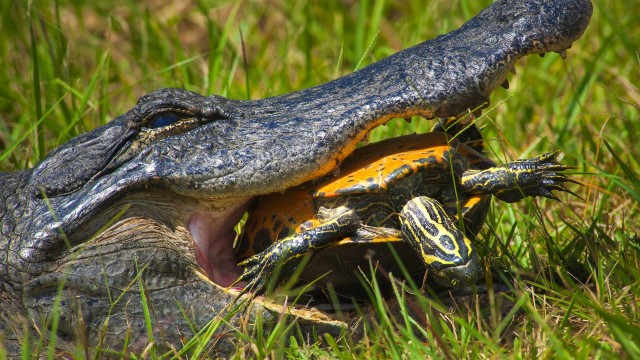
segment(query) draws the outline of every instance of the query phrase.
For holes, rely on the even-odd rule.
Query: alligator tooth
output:
[[[509,83],[507,79],[505,79],[503,83],[502,82],[501,87],[505,88],[503,89],[508,89],[509,87]]]
[[[337,165],[333,170],[333,175],[334,177],[338,177],[339,176],[341,171],[340,170],[340,165]]]
[[[557,52],[563,60],[565,60],[567,55],[567,53],[566,49],[564,49],[562,50],[558,52]]]
[[[512,65],[510,69],[510,72],[514,74],[515,76],[516,74],[516,70],[515,65]]]

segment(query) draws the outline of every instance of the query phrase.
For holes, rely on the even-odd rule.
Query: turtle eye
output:
[[[175,124],[177,122],[181,119],[189,115],[182,113],[172,112],[168,112],[163,112],[156,115],[149,119],[147,123],[147,127],[151,129],[155,129]]]

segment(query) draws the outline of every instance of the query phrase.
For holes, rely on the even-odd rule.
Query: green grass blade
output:
[[[136,268],[139,274],[140,274],[137,279],[139,291],[140,291],[140,298],[143,311],[145,324],[145,328],[147,332],[147,339],[150,346],[149,351],[149,355],[153,358],[155,358],[155,347],[154,343],[153,324],[151,318],[150,304],[148,302],[147,292],[142,279],[142,271],[138,267],[136,262]]]

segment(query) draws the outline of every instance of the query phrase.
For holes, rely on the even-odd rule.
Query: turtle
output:
[[[559,151],[548,153],[528,159],[497,165],[481,153],[483,145],[475,136],[463,141],[451,136],[441,127],[429,133],[408,135],[386,140],[360,147],[340,165],[340,174],[309,182],[281,193],[270,194],[258,198],[249,208],[249,214],[235,252],[243,273],[236,283],[255,294],[264,292],[268,283],[274,278],[283,279],[292,273],[307,255],[313,258],[301,274],[304,281],[311,281],[324,274],[323,282],[348,288],[353,284],[354,272],[368,262],[364,254],[375,252],[377,261],[381,261],[386,270],[397,269],[397,261],[388,253],[391,244],[408,272],[427,271],[437,285],[449,288],[475,284],[485,274],[473,241],[485,221],[492,195],[505,202],[515,202],[529,196],[539,196],[558,200],[553,190],[572,192],[566,188],[565,182],[575,182],[562,171],[571,168],[557,161]]]

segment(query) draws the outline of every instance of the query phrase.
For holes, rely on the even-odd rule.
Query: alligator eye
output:
[[[180,120],[180,119],[185,117],[185,114],[173,112],[165,112],[158,114],[151,118],[148,122],[147,127],[151,129],[161,128],[167,126],[174,124]]]

